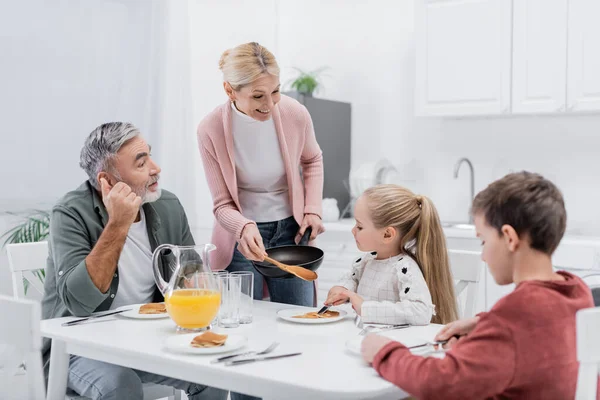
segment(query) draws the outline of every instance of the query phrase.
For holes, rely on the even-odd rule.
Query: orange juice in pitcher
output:
[[[179,289],[165,296],[165,302],[167,310],[171,318],[179,327],[192,330],[197,329],[206,328],[216,316],[218,312],[221,300],[221,296],[219,292],[213,290],[203,289]]]
[[[176,246],[168,244],[164,244],[156,248],[153,255],[153,267],[155,280],[157,285],[164,297],[168,314],[177,326],[177,331],[199,331],[209,329],[212,321],[219,312],[221,297],[220,284],[216,276],[210,269],[208,253],[216,248],[211,244],[191,246]]]

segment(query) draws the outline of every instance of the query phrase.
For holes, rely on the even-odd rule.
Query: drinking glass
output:
[[[252,323],[253,319],[253,302],[254,280],[254,273],[247,271],[239,271],[230,273],[230,275],[240,276],[241,280],[240,285],[241,285],[240,304],[240,324],[247,324]]]

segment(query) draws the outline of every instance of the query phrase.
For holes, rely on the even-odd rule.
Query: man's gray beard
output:
[[[142,204],[151,203],[157,201],[161,196],[162,192],[161,188],[157,188],[157,190],[153,192],[149,191],[151,190],[146,189],[146,193],[142,197]]]
[[[135,187],[122,180],[118,172],[114,171],[113,174],[117,180],[126,184],[132,189],[132,191],[142,199],[142,204],[151,203],[157,201],[161,197],[162,191],[160,187],[157,187],[157,191],[151,192],[147,186],[141,188]],[[158,182],[159,178],[158,179],[154,182]]]

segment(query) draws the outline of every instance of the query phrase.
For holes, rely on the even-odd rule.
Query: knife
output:
[[[319,315],[321,315],[325,313],[331,306],[332,305],[326,305],[322,307],[317,313]]]
[[[230,359],[235,358],[251,355],[255,354],[257,352],[255,351],[249,351],[247,352],[241,353],[225,356],[215,359],[210,362],[212,364],[223,362]]]
[[[259,361],[269,360],[274,359],[290,357],[299,355],[303,354],[300,352],[296,352],[298,353],[291,353],[279,355],[257,357],[239,360],[235,360],[225,363],[224,365],[228,366],[232,366],[237,365]]]
[[[90,319],[100,318],[103,317],[117,314],[131,310],[131,308],[129,309],[125,309],[111,312],[102,314],[91,315],[91,316],[74,320],[66,322],[61,324],[61,326],[72,326],[86,321]]]

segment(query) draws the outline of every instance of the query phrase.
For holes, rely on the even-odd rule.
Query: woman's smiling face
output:
[[[266,121],[270,119],[274,107],[280,100],[280,84],[279,77],[265,73],[259,78],[250,84],[245,86],[238,90],[234,90],[228,91],[228,94],[235,103],[236,109],[258,121]]]

